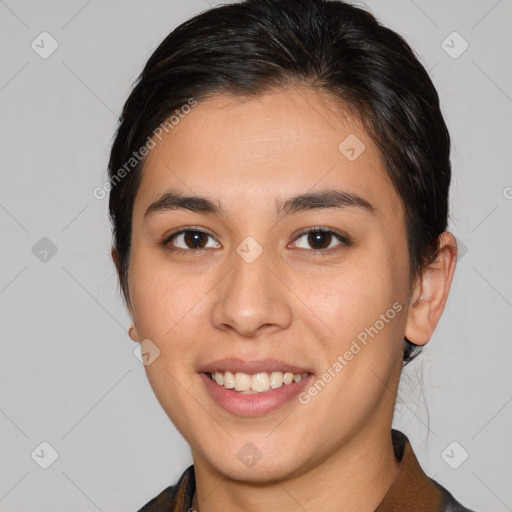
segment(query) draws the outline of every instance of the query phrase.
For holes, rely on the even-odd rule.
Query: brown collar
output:
[[[399,472],[394,482],[375,512],[393,512],[411,510],[418,512],[430,512],[440,510],[443,499],[441,488],[424,473],[414,453],[407,436],[398,430],[392,429],[392,436],[393,446],[396,458],[401,461]]]

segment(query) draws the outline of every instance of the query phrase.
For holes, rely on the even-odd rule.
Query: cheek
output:
[[[385,259],[373,259],[365,261],[361,258],[355,258],[334,270],[330,269],[325,275],[316,275],[316,279],[311,279],[312,276],[297,276],[297,289],[315,314],[324,321],[333,342],[343,345],[347,342],[357,337],[362,330],[375,324],[389,309],[394,320],[396,311],[392,309],[394,303],[402,304],[406,293],[403,278],[394,271],[394,266]]]
[[[307,291],[308,298],[319,307],[315,312],[329,328],[329,335],[323,342],[325,380],[333,380],[322,393],[326,402],[344,404],[342,408],[328,411],[341,422],[347,410],[352,410],[356,416],[363,417],[384,399],[386,386],[394,379],[401,366],[401,351],[406,315],[407,280],[403,275],[401,268],[402,255],[384,246],[380,251],[348,260],[338,272],[331,272],[329,279],[323,279],[322,292],[310,286]],[[321,405],[322,400],[317,401],[315,413],[320,416],[326,414]]]
[[[405,325],[405,283],[386,259],[380,259],[381,264],[366,264],[362,261],[347,263],[339,274],[332,274],[330,279],[324,281],[323,294],[313,287],[308,288],[308,298],[319,307],[315,312],[329,328],[329,336],[323,339],[323,373],[317,376],[326,386],[320,383],[313,389],[306,390],[310,395],[311,414],[316,417],[326,438],[332,438],[332,424],[345,429],[369,416],[384,403],[392,407],[387,401],[392,398],[392,383],[400,370],[402,338]],[[352,419],[346,418],[349,410]],[[325,407],[330,403],[334,407]]]
[[[155,257],[154,250],[134,247],[130,264],[129,281],[131,298],[136,326],[141,341],[148,339],[158,347],[159,354],[145,369],[148,380],[158,401],[181,433],[186,435],[189,427],[198,411],[194,409],[195,403],[187,391],[196,375],[197,355],[204,337],[199,335],[204,328],[207,313],[204,308],[205,301],[202,300],[211,287],[201,272],[183,272],[182,268],[163,260],[161,256]]]
[[[180,338],[177,333],[184,330],[184,326],[200,311],[199,305],[211,286],[205,274],[191,264],[189,269],[182,265],[179,266],[171,263],[160,255],[155,256],[155,251],[150,249],[140,249],[134,248],[130,264],[129,279],[130,293],[136,325],[140,336],[161,342],[165,339],[173,339],[173,342],[179,342]]]

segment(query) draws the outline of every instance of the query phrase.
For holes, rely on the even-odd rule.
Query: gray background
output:
[[[0,426],[1,430],[0,507],[1,511],[134,511],[178,478],[191,459],[188,449],[153,396],[143,368],[133,352],[136,346],[128,337],[129,318],[117,290],[117,282],[110,256],[110,228],[107,215],[107,199],[96,200],[91,192],[106,179],[107,158],[121,107],[150,53],[169,31],[192,15],[210,7],[206,1],[46,1],[0,0],[0,118],[1,170],[0,213],[2,252],[0,271],[1,357]],[[447,1],[375,0],[366,3],[386,25],[400,32],[409,41],[433,76],[453,140],[452,231],[461,243],[461,256],[445,314],[427,350],[404,374],[394,424],[408,435],[425,470],[468,506],[479,511],[512,511],[512,435],[511,337],[512,275],[510,271],[512,187],[511,163],[512,61],[510,24],[512,8],[511,0]],[[59,46],[46,60],[30,46],[33,40],[47,51],[52,43],[42,32],[47,30]],[[51,463],[52,449],[40,443],[47,441],[59,456],[46,470],[39,466]]]

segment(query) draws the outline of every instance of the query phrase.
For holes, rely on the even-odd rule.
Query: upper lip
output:
[[[209,363],[203,366],[198,370],[201,372],[208,373],[212,373],[224,371],[229,371],[233,373],[240,372],[250,374],[279,371],[290,372],[297,374],[311,373],[310,371],[302,367],[293,365],[274,359],[267,359],[251,360],[245,361],[238,358],[224,358]]]

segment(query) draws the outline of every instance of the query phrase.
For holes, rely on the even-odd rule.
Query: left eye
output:
[[[323,229],[316,228],[311,230],[304,232],[298,236],[297,241],[304,237],[309,247],[297,245],[297,242],[293,243],[300,248],[307,249],[313,248],[317,250],[326,250],[333,247],[332,243],[338,241],[340,245],[348,245],[348,240],[342,236],[332,231]]]

